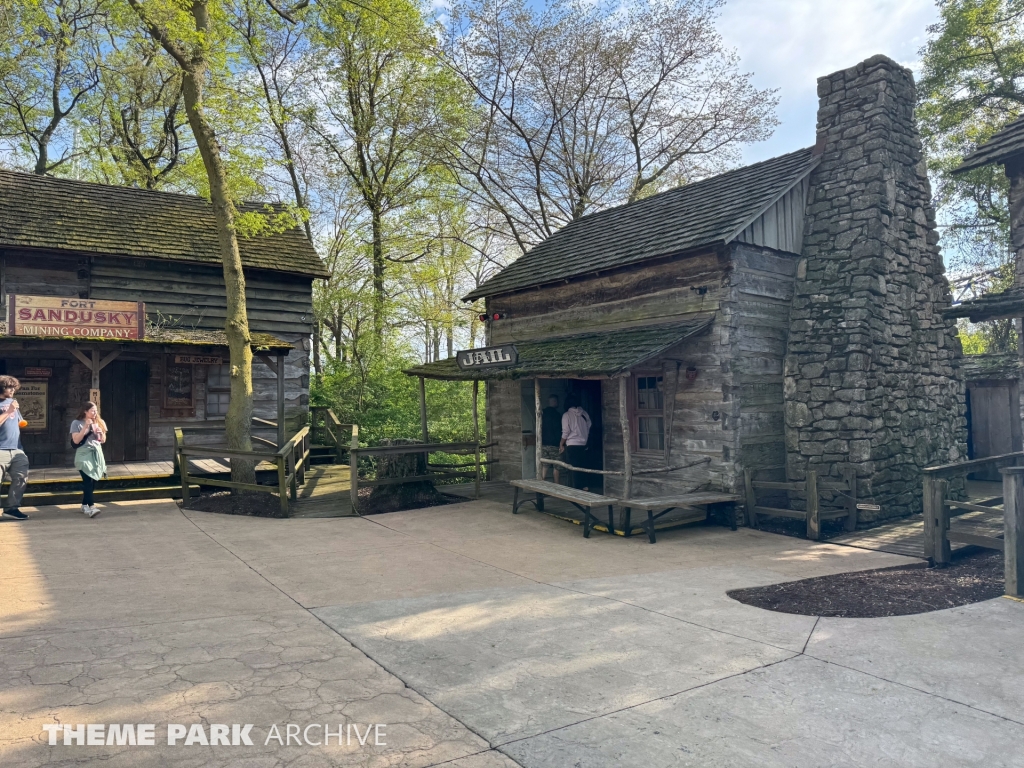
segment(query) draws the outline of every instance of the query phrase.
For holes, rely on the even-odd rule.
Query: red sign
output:
[[[24,376],[27,378],[48,378],[52,376],[52,368],[48,367],[40,367],[26,366],[24,370]]]
[[[9,304],[10,310],[8,333],[14,336],[90,338],[113,340],[135,340],[144,338],[145,324],[145,310],[143,302],[104,301],[87,299],[41,296],[11,295]]]

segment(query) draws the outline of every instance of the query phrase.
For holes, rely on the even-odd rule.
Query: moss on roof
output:
[[[960,366],[965,381],[998,380],[1008,380],[1019,379],[1021,372],[1021,363],[1016,353],[989,353],[991,354],[967,355],[961,359]]]
[[[612,376],[627,371],[660,354],[686,338],[702,332],[711,325],[714,316],[700,315],[686,321],[665,325],[639,327],[515,342],[519,360],[515,365],[504,368],[486,368],[464,371],[459,368],[455,358],[413,367],[405,371],[408,375],[451,380],[492,380],[530,378],[537,376],[554,376],[568,378],[594,376]]]
[[[810,172],[819,161],[808,148],[654,195],[625,205],[591,214],[569,224],[545,240],[465,297],[469,299],[495,295],[702,247],[730,241]]]
[[[0,170],[0,247],[58,250],[80,253],[219,264],[221,260],[215,219],[211,203],[199,197],[62,179]],[[299,226],[281,233],[238,238],[243,263],[246,267],[321,277],[327,276],[326,268]],[[240,207],[243,212],[264,210],[263,204],[250,203]]]
[[[86,337],[34,336],[7,336],[7,322],[0,322],[0,340],[21,341],[55,341],[65,340],[79,343],[159,345],[203,346],[215,346],[228,347],[228,341],[225,331],[215,330],[146,327],[144,339],[111,339]],[[251,333],[251,346],[255,351],[274,350],[288,351],[294,348],[292,344],[271,334],[265,333]]]

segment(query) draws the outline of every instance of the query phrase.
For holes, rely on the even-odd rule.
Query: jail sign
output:
[[[143,302],[106,301],[63,297],[20,295],[11,295],[9,302],[9,312],[8,335],[16,336],[91,338],[115,340],[135,340],[144,338],[145,328],[145,311]]]
[[[502,345],[498,346],[463,351],[459,351],[456,356],[457,365],[462,370],[468,370],[509,367],[518,363],[518,354],[515,345]]]

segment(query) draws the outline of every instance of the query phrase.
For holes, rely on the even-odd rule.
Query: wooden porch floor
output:
[[[107,480],[115,480],[149,479],[169,477],[174,474],[173,461],[157,461],[114,463],[107,465]],[[29,482],[76,481],[80,479],[78,471],[73,467],[30,468]],[[229,463],[223,459],[209,458],[189,461],[190,473],[201,474],[216,474],[230,471]],[[259,465],[260,470],[271,469],[275,466],[264,461]]]

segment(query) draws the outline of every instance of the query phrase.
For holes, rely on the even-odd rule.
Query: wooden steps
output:
[[[94,490],[94,498],[97,503],[116,501],[129,501],[159,499],[175,499],[181,497],[181,484],[140,488],[100,489]],[[28,492],[23,496],[22,505],[34,507],[52,505],[80,503],[82,496],[81,490],[69,491],[54,491]],[[191,491],[194,495],[199,493],[199,485],[191,486]]]

